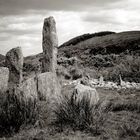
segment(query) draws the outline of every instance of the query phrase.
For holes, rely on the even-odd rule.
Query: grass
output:
[[[35,100],[28,99],[23,96],[22,92],[15,90],[10,90],[5,93],[1,94],[3,98],[1,99],[0,110],[0,135],[9,135],[20,130],[20,128],[29,124],[32,125],[35,123],[38,118],[38,112],[37,101]]]
[[[100,107],[100,104],[95,105],[91,104],[90,103],[90,99],[85,97],[84,96],[81,100],[75,101],[77,100],[72,97],[74,96],[67,97],[69,96],[65,96],[65,97],[60,104],[58,104],[56,109],[55,112],[56,118],[54,122],[55,125],[60,128],[60,131],[64,131],[64,129],[68,127],[73,130],[75,131],[76,130],[84,131],[92,133],[94,135],[100,135],[101,131],[100,133],[102,127],[101,127],[104,122],[106,118],[105,113],[103,115],[103,113]]]
[[[135,102],[122,101],[118,100],[120,101],[114,101],[116,102],[112,103],[111,107],[111,111],[115,111],[113,112],[120,111],[124,111],[122,110],[129,111],[135,111],[139,113],[140,113],[140,103],[138,102],[139,103]]]
[[[56,104],[55,117],[52,124],[48,124],[48,113],[49,113],[46,109],[47,103],[43,102],[39,102],[39,113],[38,111],[39,117],[37,120],[38,124],[36,126],[36,122],[32,127],[22,127],[21,125],[19,132],[6,139],[15,140],[20,140],[27,139],[25,140],[44,139],[52,139],[56,140],[65,139],[71,140],[72,139],[77,139],[81,140],[88,139],[96,139],[100,140],[107,139],[119,140],[121,139],[126,140],[139,139],[140,135],[140,123],[139,119],[140,115],[139,108],[139,100],[140,96],[138,91],[131,90],[131,91],[126,90],[118,91],[113,90],[97,89],[100,96],[100,102],[96,106],[89,104],[89,99],[84,97],[81,101],[76,102],[70,94],[69,91],[72,92],[73,87],[67,87],[65,86],[63,91],[65,94],[62,93],[65,97],[60,104]],[[29,121],[24,121],[27,122]]]

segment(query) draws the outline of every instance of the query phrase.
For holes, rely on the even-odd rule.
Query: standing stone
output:
[[[30,78],[25,81],[21,84],[20,89],[22,92],[25,98],[26,96],[26,99],[37,100],[38,98],[37,86],[36,77],[31,77],[33,78]]]
[[[59,99],[61,95],[61,87],[57,78],[56,74],[51,72],[48,72],[40,74],[37,76],[37,84],[38,96],[40,100],[47,100],[51,105],[55,102],[60,100]]]
[[[6,91],[8,88],[8,84],[9,72],[8,68],[4,67],[0,67],[0,91]]]
[[[24,60],[22,52],[21,47],[16,47],[18,48],[14,48],[9,51],[6,55],[6,59],[5,61],[6,65],[9,69],[10,73],[9,74],[9,85],[20,85],[23,79],[22,75],[23,65],[23,58]]]
[[[43,72],[55,72],[56,67],[57,63],[57,53],[58,43],[58,39],[56,31],[56,25],[55,21],[53,17],[48,17],[50,18],[46,18],[44,21],[43,30],[43,43],[42,41],[43,53],[44,57],[43,62]]]
[[[126,84],[122,79],[121,75],[119,75],[119,85],[123,87],[127,86],[126,85]]]
[[[47,73],[42,73],[37,76],[37,86],[38,96],[39,100],[47,102],[46,103],[45,107],[47,111],[48,112],[46,118],[47,116],[48,123],[51,123],[55,117],[54,111],[57,105],[61,102],[62,98],[61,91],[61,86],[57,78],[55,73],[51,72],[45,72]]]

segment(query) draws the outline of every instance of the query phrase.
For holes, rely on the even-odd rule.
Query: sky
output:
[[[93,33],[103,31],[113,31],[117,32],[135,30],[140,30],[140,0],[0,0],[0,54],[5,55],[7,51],[14,47],[21,46],[23,51],[24,56],[36,54],[42,52],[42,30],[44,18],[51,16],[55,18],[56,22],[57,32],[59,41],[59,45],[67,41],[72,38],[85,33]]]

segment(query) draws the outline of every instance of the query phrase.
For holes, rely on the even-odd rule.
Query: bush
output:
[[[70,97],[65,96],[61,103],[56,105],[57,107],[55,111],[54,112],[56,116],[56,118],[54,122],[55,125],[60,128],[61,132],[62,131],[67,127],[68,127],[74,130],[78,130],[83,131],[92,132],[92,134],[97,135],[99,135],[102,129],[102,126],[106,118],[103,114],[103,113],[100,108],[100,104],[96,105],[94,105],[90,104],[90,99],[83,97],[82,100],[78,101],[74,100],[73,95]]]
[[[14,90],[10,90],[10,92],[8,91],[5,93],[4,94],[3,100],[1,101],[0,108],[0,133],[3,134],[8,134],[12,132],[18,132],[21,127],[21,126],[29,124],[34,124],[38,118],[38,111],[37,102],[36,100],[26,99],[25,96],[23,96],[22,92],[18,92]]]
[[[127,55],[122,54],[122,56],[117,56],[117,54],[115,59],[115,54],[112,58],[112,56],[108,56],[106,59],[108,58],[108,61],[113,64],[112,67],[110,67],[104,68],[105,65],[103,65],[103,63],[99,63],[97,60],[98,64],[97,62],[98,69],[99,69],[101,74],[105,77],[105,80],[109,80],[117,82],[119,82],[119,76],[117,75],[121,75],[123,80],[125,81],[134,82],[140,82],[140,58],[139,56]],[[106,63],[107,65],[107,61],[104,61],[104,62],[104,64]],[[105,60],[105,57],[101,57],[103,58],[103,60]]]
[[[58,66],[56,70],[57,76],[60,77],[64,77],[66,79],[70,79],[71,77],[71,76],[66,68],[62,66]]]
[[[81,70],[77,67],[71,67],[70,70],[69,74],[70,72],[72,79],[72,80],[76,80],[80,78],[82,78],[83,74],[82,70]]]

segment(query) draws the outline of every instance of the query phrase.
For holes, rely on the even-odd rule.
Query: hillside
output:
[[[96,77],[96,78],[102,75],[104,76],[105,80],[118,81],[120,75],[122,76],[123,80],[127,81],[131,81],[140,82],[140,31],[131,31],[127,32],[123,32],[99,37],[95,37],[82,41],[75,45],[65,46],[60,47],[59,50],[59,57],[61,56],[71,58],[69,57],[74,57],[76,56],[80,61],[81,59],[81,64],[80,69],[81,69],[87,72],[87,68],[92,77]]]
[[[60,46],[58,50],[58,58],[62,57],[67,58],[76,56],[80,61],[80,65],[79,69],[81,69],[86,72],[90,74],[90,76],[97,78],[101,75],[103,75],[105,79],[106,80],[117,81],[119,77],[118,75],[121,74],[123,79],[127,81],[131,81],[140,82],[140,31],[128,31],[130,32],[115,33],[111,32],[107,32],[107,35],[100,36],[101,34],[102,33],[96,34],[92,34],[94,37],[87,39],[88,34],[74,38]],[[41,72],[41,64],[40,59],[42,59],[42,53],[36,55],[25,57],[24,68],[24,77],[28,77],[37,72]],[[0,57],[1,61],[0,66],[4,66],[3,62],[4,58],[5,57],[1,55]],[[67,71],[70,67],[66,67]],[[66,44],[68,45],[69,43],[69,46],[65,46]],[[76,44],[77,45],[73,45],[71,44]]]
[[[104,31],[102,32],[95,33],[89,34],[89,33],[81,35],[71,39],[68,41],[62,44],[59,48],[62,47],[66,46],[75,45],[81,42],[94,37],[98,37],[101,36],[99,37],[104,36],[111,34],[115,34],[115,32],[108,31]]]
[[[130,32],[125,32],[113,34],[108,35],[99,37],[95,37],[88,39],[84,41],[82,41],[75,45],[68,46],[64,46],[60,47],[59,52],[59,54],[60,56],[65,54],[68,53],[72,56],[76,56],[75,55],[83,59],[82,57],[86,56],[84,55],[89,56],[99,54],[108,54],[113,53],[117,54],[123,52],[127,50],[135,51],[140,50],[140,31],[128,31]]]

